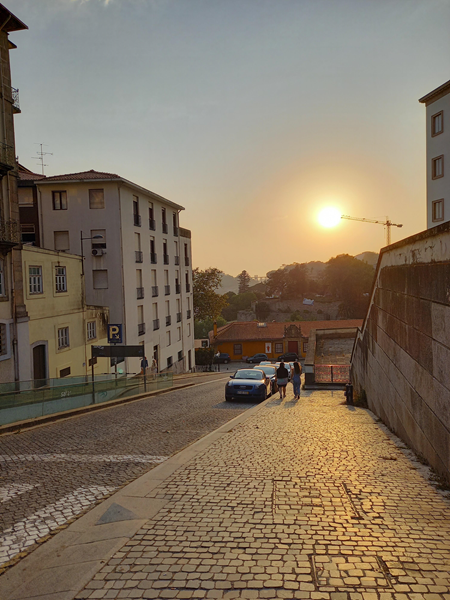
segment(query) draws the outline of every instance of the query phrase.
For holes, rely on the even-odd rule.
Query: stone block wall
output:
[[[371,301],[363,327],[356,340],[352,357],[352,378],[357,392],[365,392],[369,406],[392,430],[425,459],[450,482],[450,223],[445,223],[383,249],[379,258]]]

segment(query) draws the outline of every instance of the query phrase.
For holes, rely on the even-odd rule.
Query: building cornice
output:
[[[423,103],[427,106],[431,104],[450,93],[450,80],[419,99],[419,102]]]

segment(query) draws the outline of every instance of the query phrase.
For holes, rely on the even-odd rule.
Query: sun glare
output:
[[[321,210],[318,216],[318,220],[320,224],[324,227],[329,228],[336,226],[340,222],[341,218],[341,214],[338,209],[332,207],[328,207]]]

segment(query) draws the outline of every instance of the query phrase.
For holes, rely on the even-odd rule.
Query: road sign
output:
[[[91,346],[92,357],[144,357],[144,346],[140,345],[134,346]]]
[[[121,344],[122,344],[122,324],[108,324],[108,343]]]

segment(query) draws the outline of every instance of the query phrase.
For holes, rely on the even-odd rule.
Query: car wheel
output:
[[[227,360],[226,358],[224,361],[224,364],[228,364],[229,362],[228,358]]]

